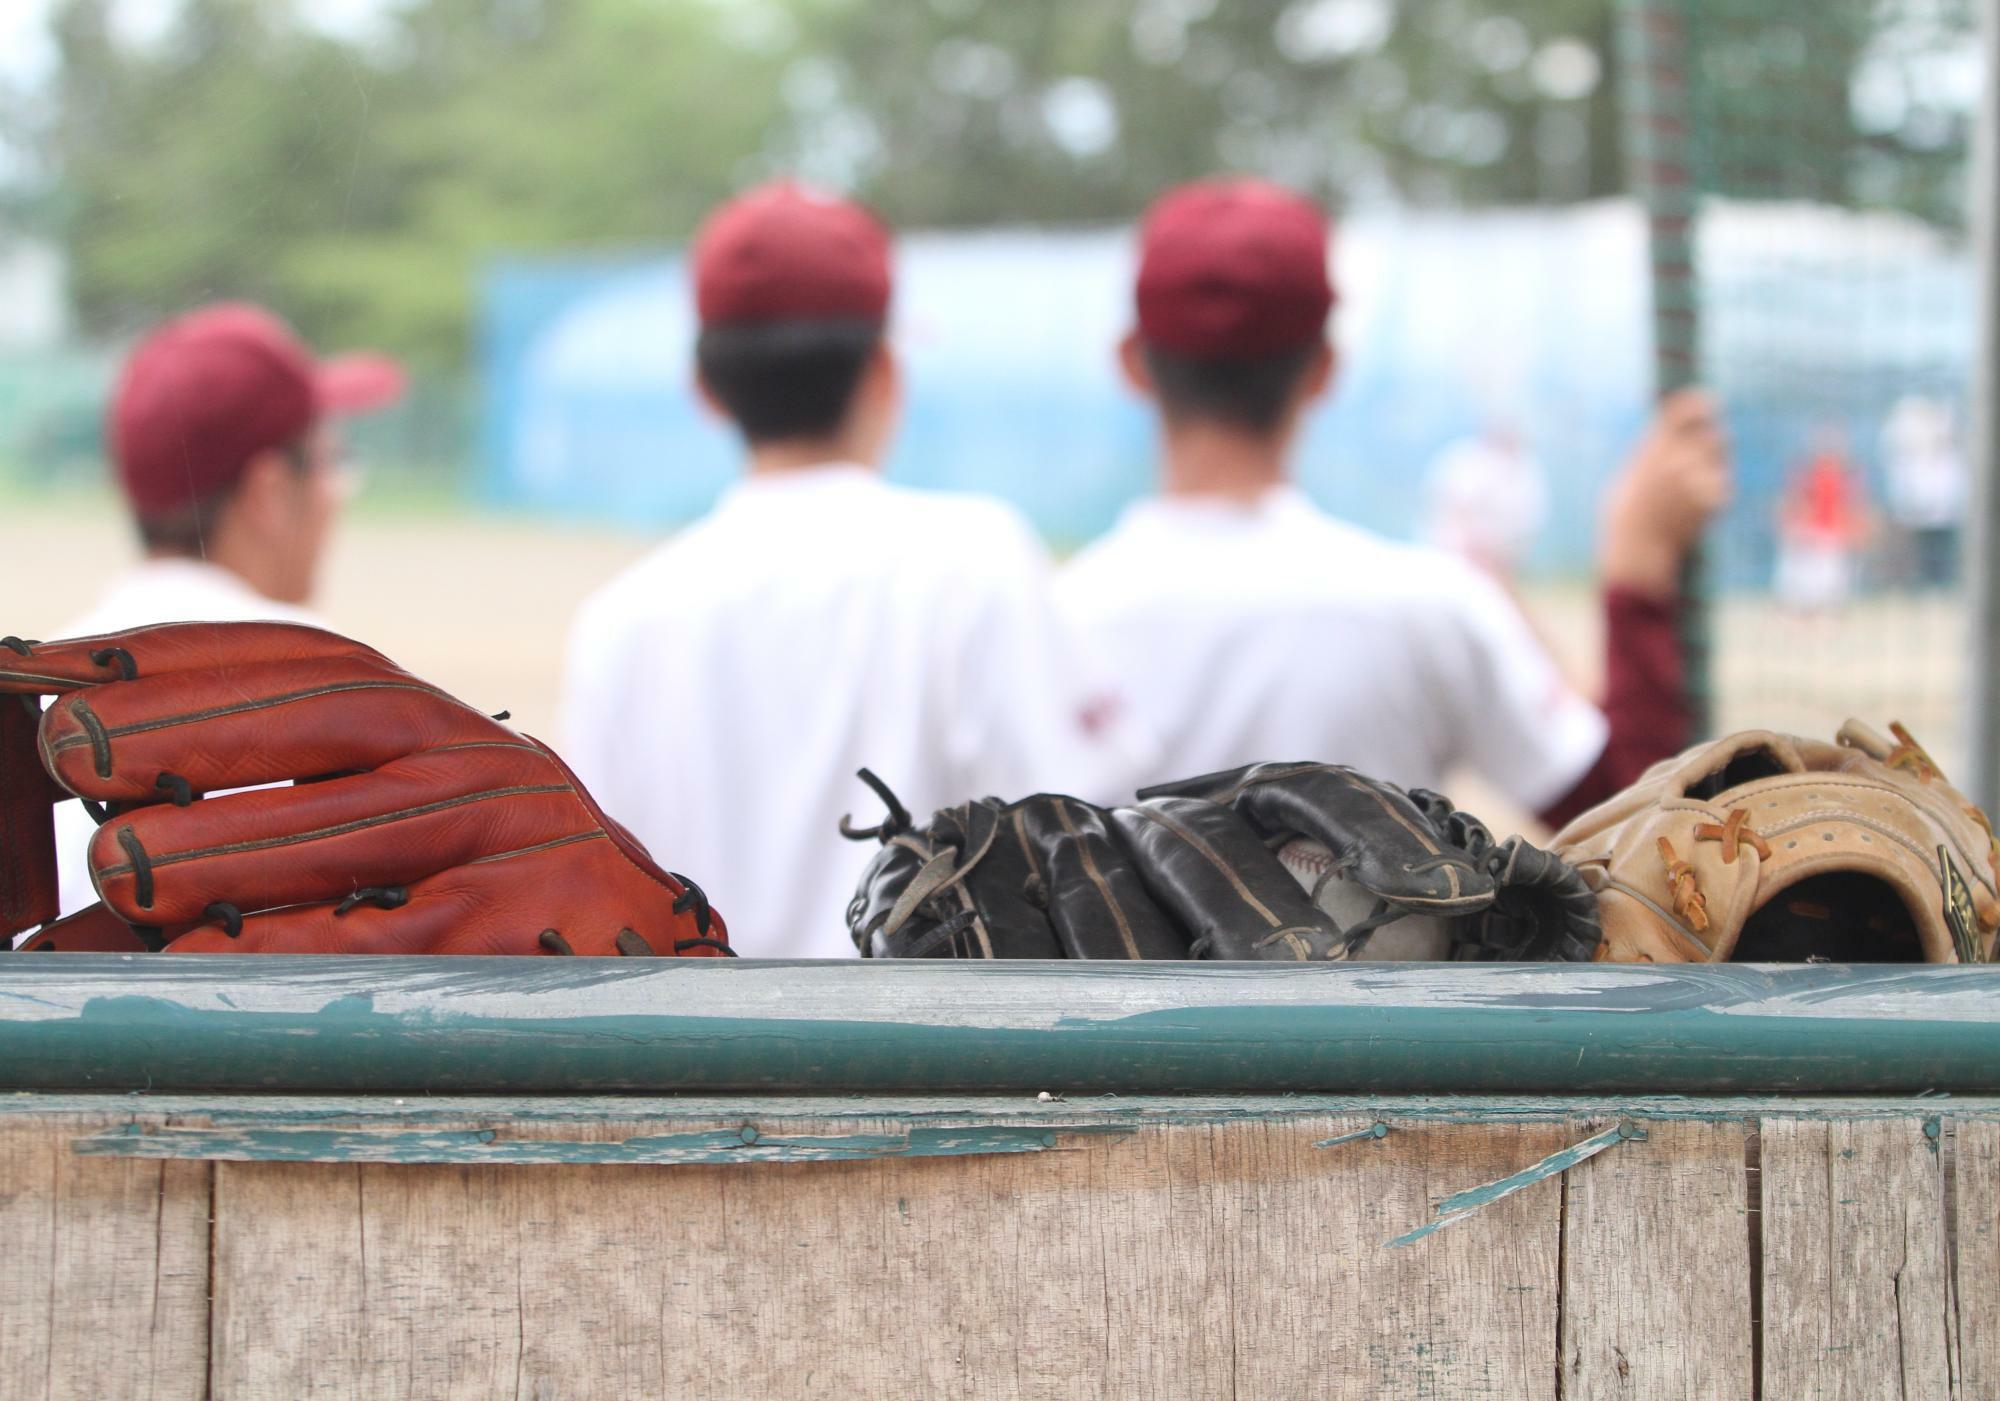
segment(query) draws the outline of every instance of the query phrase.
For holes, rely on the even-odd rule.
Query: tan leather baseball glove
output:
[[[1604,936],[1597,955],[1600,960],[1668,962],[1966,962],[1991,960],[2000,919],[2000,878],[1991,826],[1901,725],[1892,725],[1893,741],[1850,719],[1831,743],[1758,730],[1731,735],[1657,764],[1627,791],[1578,817],[1554,837],[1552,850],[1579,869],[1597,893]]]

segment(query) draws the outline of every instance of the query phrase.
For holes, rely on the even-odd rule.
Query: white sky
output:
[[[55,56],[46,23],[58,0],[0,0],[0,80],[33,85],[48,77]],[[301,0],[300,9],[314,25],[335,34],[365,34],[395,0]],[[180,0],[118,0],[114,10],[114,21],[124,36],[142,43],[165,32],[179,8]]]

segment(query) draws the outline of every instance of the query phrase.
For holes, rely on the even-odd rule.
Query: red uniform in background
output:
[[[1776,590],[1786,605],[1806,611],[1828,610],[1845,603],[1853,590],[1856,559],[1868,532],[1868,516],[1860,478],[1838,445],[1823,445],[1789,480],[1780,507]]]

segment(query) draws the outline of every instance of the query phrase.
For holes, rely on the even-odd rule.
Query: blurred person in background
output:
[[[394,361],[366,353],[318,361],[279,317],[251,304],[221,303],[194,311],[149,332],[128,355],[114,389],[106,428],[116,481],[139,538],[141,560],[111,580],[95,605],[57,635],[86,636],[161,622],[275,620],[323,625],[308,609],[334,523],[352,483],[343,465],[340,418],[385,407],[402,395],[405,377]],[[64,803],[57,813],[62,910],[65,915],[96,900],[83,859],[92,823],[79,804]]]
[[[1616,791],[1691,738],[1677,624],[1681,563],[1732,487],[1728,448],[1711,402],[1696,392],[1670,397],[1609,490],[1600,543],[1607,650],[1606,700],[1600,709],[1571,688],[1514,603],[1490,578],[1446,552],[1384,540],[1321,512],[1288,479],[1288,463],[1303,415],[1332,385],[1336,361],[1326,328],[1333,300],[1324,217],[1301,196],[1256,180],[1209,180],[1178,188],[1158,200],[1143,221],[1134,329],[1119,347],[1126,380],[1159,410],[1163,446],[1159,489],[1065,567],[1058,598],[1159,741],[1162,779],[1271,759],[1338,761],[1402,785],[1437,787],[1460,765],[1473,769],[1508,798],[1554,826]]]
[[[1970,491],[1969,473],[1950,403],[1918,393],[1898,398],[1883,426],[1882,439],[1888,514],[1896,535],[1903,580],[1926,590],[1949,589],[1958,578],[1958,541]]]
[[[1429,463],[1424,480],[1424,532],[1428,543],[1462,557],[1511,589],[1520,566],[1547,520],[1548,492],[1544,469],[1514,425],[1496,417],[1480,432],[1451,442]]]
[[[690,257],[700,330],[695,354],[699,395],[741,434],[748,472],[712,511],[588,598],[573,624],[564,676],[561,751],[604,806],[650,848],[675,852],[728,910],[733,945],[752,957],[853,957],[844,915],[873,846],[841,839],[841,816],[880,808],[853,775],[866,764],[919,816],[971,794],[1057,788],[1105,798],[1126,792],[1149,750],[1109,692],[1089,686],[1079,650],[1067,643],[1049,595],[1051,565],[1033,528],[1011,508],[991,500],[910,490],[885,483],[880,473],[902,411],[901,369],[885,332],[891,297],[891,237],[867,210],[789,183],[749,190],[713,213],[697,234]]]
[[[1816,431],[1811,455],[1790,474],[1778,504],[1777,594],[1783,605],[1808,616],[1835,612],[1847,603],[1854,591],[1859,553],[1871,533],[1863,484],[1849,459],[1845,432],[1830,424]]]

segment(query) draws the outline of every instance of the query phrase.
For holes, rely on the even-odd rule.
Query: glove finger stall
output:
[[[1266,837],[1299,833],[1326,845],[1351,881],[1395,908],[1450,916],[1477,912],[1492,903],[1493,880],[1428,819],[1403,791],[1339,765],[1308,763],[1266,763],[1142,791],[1144,796],[1171,794],[1230,805]]]
[[[1035,850],[1023,840],[1019,827],[997,801],[981,800],[939,811],[922,830],[890,836],[865,871],[849,917],[850,930],[863,954],[874,957],[1054,958],[1062,956],[1045,908],[1045,877],[1038,868]]]
[[[1348,945],[1344,934],[1332,917],[1320,910],[1266,846],[1259,834],[1233,809],[1196,798],[1161,797],[1110,812],[1108,821],[1130,850],[1153,896],[1195,936],[1192,947],[1213,959],[1302,961],[1342,957]]]
[[[52,695],[131,679],[194,671],[213,678],[241,665],[359,658],[386,667],[390,663],[372,648],[318,628],[288,623],[181,623],[155,625],[116,633],[54,640],[0,649],[0,693]]]
[[[171,772],[199,793],[375,767],[418,750],[485,741],[518,741],[518,736],[467,705],[385,663],[359,658],[240,666],[224,678],[181,673],[64,695],[50,707],[42,723],[41,749],[49,770],[71,792],[98,800],[127,803],[160,801],[159,775]]]
[[[221,899],[245,909],[340,899],[358,886],[401,885],[462,864],[554,842],[594,837],[607,840],[561,773],[532,744],[518,743],[411,755],[370,773],[315,784],[226,794],[185,807],[155,805],[118,816],[95,832],[89,849],[92,877],[102,899],[122,916],[141,923],[171,924],[196,919],[205,905]]]
[[[1493,848],[1488,862],[1499,891],[1492,909],[1474,920],[1474,936],[1482,958],[1519,961],[1589,961],[1595,958],[1603,938],[1597,900],[1580,871],[1552,853],[1515,836]]]
[[[206,923],[180,934],[166,946],[173,953],[406,954],[636,956],[716,956],[721,951],[692,941],[705,937],[663,902],[616,898],[631,893],[629,872],[610,842],[600,839],[461,866],[410,884],[401,902],[386,908],[362,902],[343,911],[339,904],[305,904],[243,914],[233,938],[226,923]],[[615,898],[586,903],[545,894],[567,888],[596,888]]]
[[[1070,797],[1045,795],[1012,806],[1009,820],[1025,834],[1025,840],[1044,854],[1049,918],[1064,956],[1075,958],[1146,960],[1187,958],[1189,938],[1153,898],[1106,819],[1105,811]]]

